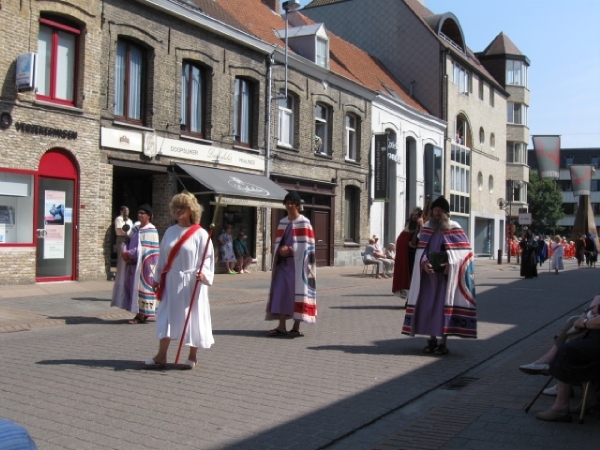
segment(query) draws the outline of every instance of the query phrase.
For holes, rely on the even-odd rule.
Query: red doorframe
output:
[[[73,215],[73,239],[72,254],[73,268],[71,277],[50,277],[38,278],[36,272],[36,282],[41,281],[46,282],[76,280],[78,272],[78,244],[79,240],[78,231],[79,189],[79,168],[76,160],[71,153],[64,149],[56,148],[48,151],[41,157],[38,172],[35,178],[35,196],[34,201],[36,205],[34,213],[34,225],[38,223],[37,203],[39,200],[38,195],[39,177],[72,180],[74,184]],[[35,234],[35,245],[37,248],[38,241],[37,234]]]

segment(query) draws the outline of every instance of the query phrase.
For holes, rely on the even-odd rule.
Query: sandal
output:
[[[268,337],[281,337],[286,336],[288,335],[287,331],[282,331],[277,328],[271,330],[269,330],[267,334]]]
[[[426,342],[429,343],[423,349],[423,353],[429,354],[434,353],[434,351],[438,348],[437,339],[430,339]]]
[[[288,334],[291,337],[303,337],[304,335],[303,333],[298,330],[293,330],[293,329],[289,331]]]
[[[446,345],[442,344],[441,344],[437,346],[438,347],[434,350],[434,354],[437,355],[445,355],[449,353],[449,350]]]
[[[128,321],[129,324],[142,324],[146,322],[147,318],[146,316],[139,316],[137,314],[134,318]]]

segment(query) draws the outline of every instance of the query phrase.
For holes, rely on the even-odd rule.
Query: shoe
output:
[[[449,350],[446,345],[442,344],[441,344],[437,346],[437,348],[432,352],[436,355],[440,356],[445,355],[449,353]]]
[[[568,423],[572,422],[572,416],[570,411],[562,412],[563,413],[550,409],[549,410],[542,412],[536,414],[536,418],[543,421],[554,422],[564,422]]]
[[[548,375],[549,365],[550,364],[540,364],[530,363],[532,364],[528,364],[520,366],[518,369],[527,374],[534,375],[542,374],[543,375]]]
[[[304,335],[303,333],[297,330],[293,330],[293,329],[289,331],[288,334],[291,337],[303,337]]]
[[[246,270],[245,268],[244,273],[251,273],[251,271],[247,269]]]
[[[557,384],[553,386],[545,389],[541,392],[545,395],[552,396],[557,396],[557,386],[558,386]]]
[[[268,337],[281,337],[288,336],[288,332],[286,331],[282,331],[277,328],[271,330],[269,330],[267,334]]]
[[[151,358],[149,359],[144,360],[146,361],[142,361],[143,368],[148,369],[165,369],[167,365],[165,364],[161,364],[157,363]]]
[[[233,270],[231,270],[230,269],[229,274],[237,274],[239,273]]]
[[[430,339],[426,342],[428,343],[423,349],[423,353],[430,354],[434,353],[434,352],[438,346],[437,341],[437,339]]]
[[[179,369],[182,370],[190,370],[194,369],[197,365],[198,364],[197,361],[186,360],[185,362],[180,365]]]
[[[597,403],[597,399],[596,396],[592,395],[588,395],[589,398],[588,398],[586,402],[585,409],[586,412],[590,410],[595,408]],[[580,414],[583,401],[583,399],[581,399],[575,406],[570,409],[570,412],[574,414]]]

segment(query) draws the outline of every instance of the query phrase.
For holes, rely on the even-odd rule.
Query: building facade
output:
[[[444,145],[442,180],[444,194],[450,201],[452,218],[460,223],[467,232],[478,255],[491,255],[501,248],[505,218],[497,203],[497,198],[503,196],[506,179],[506,113],[508,93],[486,69],[468,47],[458,18],[452,13],[436,14],[426,8],[422,1],[412,0],[387,2],[384,9],[381,3],[373,0],[314,0],[301,11],[315,21],[322,22],[332,31],[378,58],[410,93],[432,114],[447,123]]]

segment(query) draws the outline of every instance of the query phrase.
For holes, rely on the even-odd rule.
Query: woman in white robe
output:
[[[178,223],[168,228],[161,241],[159,258],[154,285],[156,291],[160,293],[161,301],[157,311],[156,328],[156,335],[159,340],[159,351],[155,357],[144,361],[145,366],[166,366],[168,349],[171,340],[177,340],[181,337],[196,283],[198,280],[198,285],[189,323],[182,343],[189,347],[188,360],[183,363],[181,369],[193,369],[197,364],[197,348],[210,348],[214,342],[212,331],[208,292],[208,286],[212,285],[214,276],[214,249],[207,232],[198,225],[203,209],[192,194],[185,192],[174,196],[170,205],[171,213]],[[185,240],[173,258],[168,257],[182,236]],[[200,266],[206,244],[208,246],[203,266]],[[173,260],[169,269],[168,260]]]

